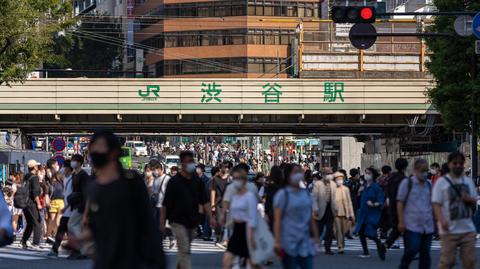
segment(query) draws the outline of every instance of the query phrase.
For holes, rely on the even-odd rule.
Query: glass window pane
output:
[[[264,15],[267,16],[273,16],[274,14],[274,10],[273,6],[265,6],[264,9]]]
[[[255,15],[255,6],[249,4],[248,9],[248,15],[253,16]]]
[[[258,4],[255,8],[255,15],[259,16],[263,16],[264,15],[263,10],[263,6],[259,5]]]
[[[248,66],[248,72],[251,73],[263,73],[263,64],[259,63],[249,63]]]

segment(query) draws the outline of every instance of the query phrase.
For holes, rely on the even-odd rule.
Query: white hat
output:
[[[39,163],[35,160],[32,159],[28,161],[27,164],[28,168],[32,168],[41,164]]]

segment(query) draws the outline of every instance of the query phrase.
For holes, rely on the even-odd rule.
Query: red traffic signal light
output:
[[[369,21],[374,17],[374,13],[375,13],[374,9],[370,7],[364,7],[360,9],[360,15],[361,19],[365,21]]]
[[[357,7],[337,6],[333,6],[331,12],[331,19],[336,23],[374,23],[376,19],[376,11],[375,7],[368,6],[368,7],[362,6],[364,7]]]

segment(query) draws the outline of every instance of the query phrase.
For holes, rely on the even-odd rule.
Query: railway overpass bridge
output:
[[[0,129],[19,128],[25,133],[58,132],[84,132],[100,127],[109,127],[119,132],[192,133],[241,133],[250,134],[273,133],[306,134],[375,134],[390,133],[400,136],[414,126],[421,129],[442,126],[438,114],[427,101],[426,90],[433,85],[430,79],[92,79],[77,78],[73,79],[48,79],[28,80],[24,83],[0,86]]]

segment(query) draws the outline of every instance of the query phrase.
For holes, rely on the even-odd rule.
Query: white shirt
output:
[[[473,212],[462,200],[458,193],[452,187],[448,182],[445,176],[438,179],[433,187],[432,196],[432,203],[440,204],[443,215],[446,219],[448,221],[449,227],[448,231],[444,231],[440,224],[439,226],[439,234],[457,234],[475,232],[476,230],[472,218]],[[458,179],[453,179],[449,173],[448,176],[452,183],[454,185],[458,188],[460,193],[465,192],[475,199],[478,197],[475,187],[471,178],[464,176]]]
[[[231,202],[233,198],[234,195],[237,194],[237,189],[232,185],[234,184],[228,184],[224,192],[223,199],[224,202]],[[253,183],[248,181],[246,187],[249,193],[250,191],[258,201],[259,199],[258,195],[258,191],[257,186]]]
[[[248,191],[243,194],[235,194],[232,198],[230,209],[230,216],[234,221],[239,222],[247,222],[248,227],[255,228],[257,224],[257,200],[254,194]]]
[[[68,206],[68,196],[73,192],[72,179],[73,172],[70,176],[66,177],[65,178],[63,182],[64,186],[64,198],[65,210],[63,216],[68,217],[70,217],[72,213],[71,208],[72,207]]]

